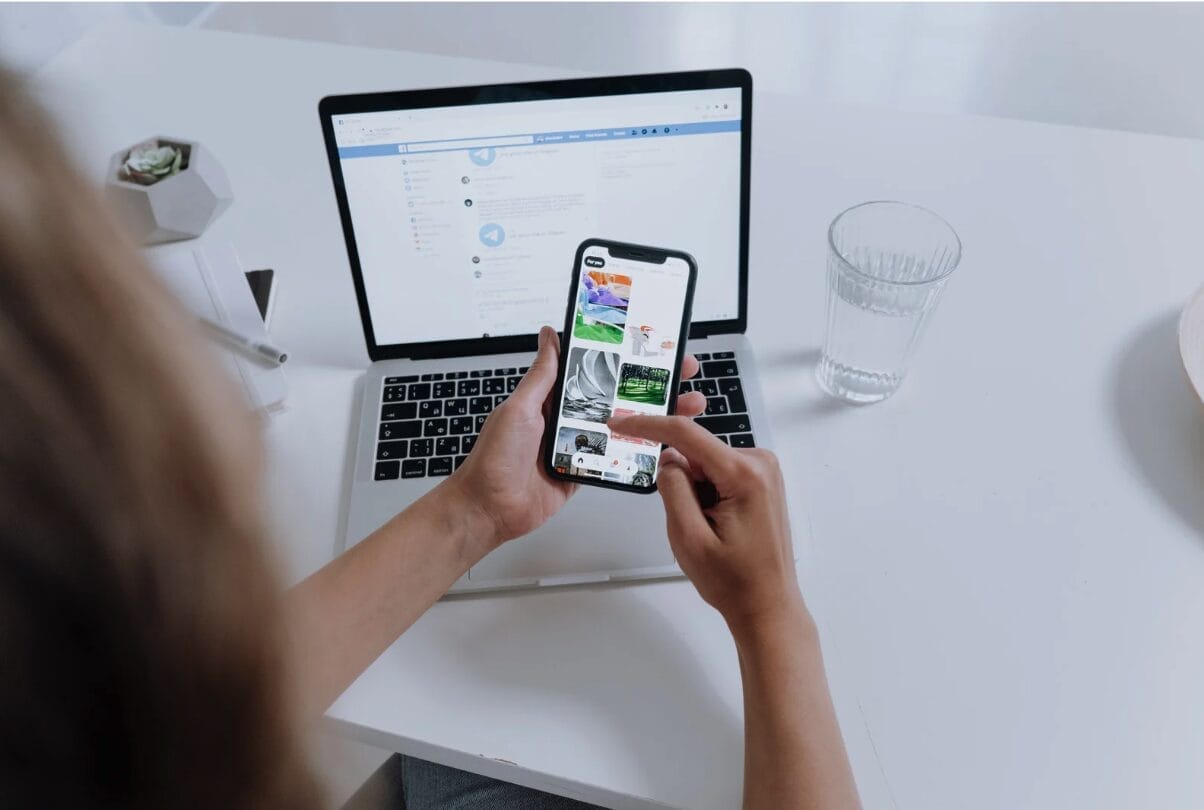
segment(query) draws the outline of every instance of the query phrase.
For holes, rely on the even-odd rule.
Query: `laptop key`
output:
[[[460,438],[456,436],[451,437],[444,437],[436,439],[435,448],[435,455],[448,456],[460,453]]]
[[[738,368],[734,360],[722,360],[706,362],[702,363],[703,376],[708,378],[727,377],[736,376],[738,373]]]
[[[450,398],[456,396],[456,383],[451,381],[436,383],[433,388],[432,398],[443,399]]]
[[[428,438],[422,439],[415,439],[411,441],[409,450],[411,458],[432,456],[434,439]]]
[[[730,437],[730,442],[733,447],[743,447],[748,448],[755,447],[754,439],[752,435],[748,433],[744,433],[742,434],[735,434]]]
[[[444,373],[427,373],[421,375],[421,381],[438,381],[444,379]]]
[[[404,458],[407,454],[407,442],[403,440],[401,441],[383,441],[379,443],[377,447],[376,458],[380,460]]]
[[[422,422],[416,421],[396,422],[389,422],[381,424],[378,433],[378,438],[382,441],[415,438],[421,435]]]
[[[426,459],[421,458],[405,460],[402,465],[402,478],[418,478],[425,477],[426,473]]]
[[[693,390],[691,383],[687,381],[681,381],[679,384],[679,395],[685,394]]]
[[[699,361],[711,360],[712,356],[710,353],[697,353],[693,356]]]
[[[717,384],[720,394],[729,395],[734,392],[742,393],[742,385],[739,378],[734,377],[732,378],[725,378],[718,380]]]
[[[385,384],[387,385],[402,384],[414,382],[418,381],[418,375],[407,375],[405,376],[391,376],[385,378]]]
[[[480,392],[480,380],[466,380],[458,383],[457,390],[457,397],[479,396]]]
[[[449,456],[445,457],[439,457],[431,458],[428,465],[428,476],[433,477],[450,475],[453,470],[453,458]]]
[[[731,412],[736,413],[747,412],[747,405],[744,397],[741,383],[738,378],[724,378],[719,381],[719,393],[727,396]]]
[[[381,421],[392,421],[404,419],[412,419],[416,417],[417,413],[417,405],[414,403],[396,403],[383,405],[381,413]]]
[[[462,397],[457,399],[449,399],[443,403],[443,415],[448,417],[455,416],[462,416],[467,414],[467,400]]]
[[[446,379],[464,379],[468,377],[468,371],[459,371],[457,372],[451,372],[446,375]]]
[[[497,373],[504,376],[509,376],[517,374],[518,372],[517,368],[512,367],[508,368],[497,370]]]
[[[443,415],[443,403],[438,400],[428,400],[419,403],[419,417],[425,419],[439,417]]]
[[[405,399],[405,386],[400,385],[396,386],[387,386],[383,389],[382,398],[382,402],[393,402]]]
[[[474,420],[472,417],[464,416],[462,417],[455,417],[450,420],[450,433],[455,435],[464,434],[472,434]]]
[[[469,435],[462,437],[460,447],[462,453],[467,454],[471,451],[477,438],[475,435]]]
[[[518,373],[521,375],[525,375],[529,370],[530,366],[525,366],[518,369]]]
[[[734,359],[735,355],[733,351],[726,351],[722,352],[716,352],[712,355],[713,359],[717,360]]]
[[[745,414],[739,415],[718,415],[697,417],[695,421],[712,433],[718,434],[746,433],[751,431],[749,417]]]
[[[430,399],[431,395],[431,383],[416,383],[409,385],[407,399],[411,401]]]
[[[398,479],[400,474],[400,466],[401,462],[397,460],[383,461],[376,463],[374,471],[374,480],[391,480]]]
[[[507,395],[503,394],[499,394],[494,397],[494,407],[495,409],[503,403],[508,397]]]
[[[447,435],[449,427],[448,419],[444,418],[426,419],[423,424],[423,433],[424,437],[439,436]]]
[[[454,464],[454,469],[458,470],[462,465],[467,458],[467,456],[461,455],[455,457]]]
[[[488,414],[481,414],[474,417],[475,421],[474,428],[474,432],[478,434],[480,433],[488,417]]]
[[[492,411],[493,405],[493,401],[491,397],[476,397],[470,400],[470,413],[475,414],[486,414]]]
[[[487,369],[482,370],[474,370],[469,373],[470,378],[482,378],[486,377],[491,376],[492,372]]]
[[[705,415],[719,415],[728,413],[728,406],[724,397],[712,397],[707,399]]]
[[[495,377],[484,380],[482,384],[481,393],[485,395],[496,395],[504,392],[505,388],[505,380],[500,377]]]
[[[516,389],[522,378],[518,376],[512,376],[506,379],[506,393],[513,393]]]
[[[694,390],[701,392],[707,397],[714,397],[719,395],[718,387],[715,381],[710,379],[700,379],[693,381]]]

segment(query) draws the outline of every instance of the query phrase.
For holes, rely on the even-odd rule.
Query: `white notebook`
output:
[[[209,318],[247,336],[267,339],[267,332],[236,252],[231,244],[218,244],[199,247],[172,247],[155,251],[150,257],[151,263],[185,306],[199,317]],[[214,348],[232,375],[242,382],[252,406],[261,411],[270,412],[282,409],[288,389],[284,372],[280,366],[260,361],[214,342]]]

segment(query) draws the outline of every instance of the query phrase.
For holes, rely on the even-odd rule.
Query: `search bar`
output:
[[[404,151],[409,153],[463,149],[480,149],[494,147],[529,145],[534,143],[534,137],[530,135],[522,136],[507,136],[477,140],[468,139],[425,142],[405,145]]]

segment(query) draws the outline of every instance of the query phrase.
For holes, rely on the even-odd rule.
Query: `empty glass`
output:
[[[818,383],[829,395],[855,403],[877,402],[893,394],[901,383],[927,317],[936,304],[945,282],[961,260],[961,243],[953,228],[938,215],[921,207],[899,202],[881,201],[859,204],[836,216],[829,229],[827,332],[817,372]]]

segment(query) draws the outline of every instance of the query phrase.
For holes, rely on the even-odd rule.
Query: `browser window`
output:
[[[738,315],[741,130],[741,90],[720,89],[517,102],[337,115],[332,120],[373,328],[379,345],[525,334],[560,320],[576,247],[590,237],[683,250],[695,256],[699,270],[694,307],[695,321],[735,319]]]

